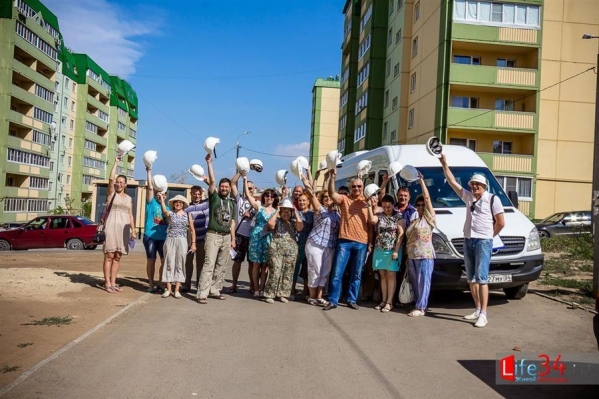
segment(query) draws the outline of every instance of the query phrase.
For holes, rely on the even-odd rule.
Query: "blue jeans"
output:
[[[434,266],[434,259],[408,259],[409,271],[409,277],[415,297],[415,308],[424,311],[426,311],[427,306],[430,293],[431,282],[431,278]]]
[[[464,259],[467,277],[467,281],[470,283],[487,284],[492,253],[493,239],[465,238],[464,247]]]
[[[365,260],[367,249],[367,244],[341,239],[338,243],[331,284],[329,295],[329,302],[336,306],[341,296],[343,276],[348,263],[351,262],[351,267],[349,293],[347,303],[356,303],[361,281],[361,275]]]

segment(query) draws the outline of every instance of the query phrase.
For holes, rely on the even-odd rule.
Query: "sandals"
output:
[[[382,313],[387,313],[391,311],[392,310],[392,306],[388,303],[386,303],[384,307],[381,310]]]
[[[123,292],[123,290],[120,286],[116,285],[112,287],[114,291],[119,292]]]
[[[226,298],[226,296],[222,294],[217,294],[219,295],[211,295],[208,297],[220,300],[225,300]]]
[[[382,301],[373,309],[381,311],[387,304],[386,302]]]
[[[183,296],[179,293],[181,292],[175,292],[174,294],[174,298],[179,299]]]
[[[165,290],[163,294],[160,296],[163,298],[168,298],[172,293],[171,291]]]
[[[197,298],[197,302],[200,304],[207,304],[208,302],[206,298]]]
[[[416,309],[407,314],[409,315],[407,316],[413,317],[424,316],[425,314],[425,312],[421,310]]]
[[[111,286],[106,286],[105,285],[104,290],[108,293],[114,294],[115,292],[114,288]]]
[[[308,298],[308,304],[314,306],[318,306],[319,304],[317,299],[310,298],[309,300]]]
[[[320,298],[316,300],[318,304],[318,305],[322,306],[325,306],[329,304],[329,302],[321,298]]]

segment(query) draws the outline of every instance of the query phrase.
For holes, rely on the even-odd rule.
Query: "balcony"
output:
[[[13,122],[24,127],[29,128],[33,127],[44,132],[50,132],[50,125],[40,121],[34,119],[28,116],[13,110],[10,110],[9,117],[9,121]]]
[[[104,130],[108,130],[108,122],[105,121],[101,119],[95,115],[88,112],[86,112],[86,120],[90,122]]]
[[[50,169],[42,167],[33,165],[23,164],[12,162],[7,162],[4,164],[5,168],[4,172],[7,174],[27,175],[40,176],[38,177],[49,178],[50,176]]]
[[[49,90],[54,91],[55,89],[55,84],[49,79],[44,76],[33,69],[28,67],[22,63],[15,59],[13,61],[13,70],[26,78],[39,84]]]
[[[51,103],[20,87],[13,84],[12,87],[12,96],[30,105],[33,105],[47,112],[52,113],[54,112],[54,107]]]
[[[493,172],[525,173],[533,174],[533,163],[534,157],[531,155],[503,154],[487,153],[477,153],[481,158]]]
[[[452,63],[450,70],[450,83],[457,84],[483,86],[490,86],[510,88],[536,89],[539,84],[539,76],[538,71],[533,69],[509,68]]]
[[[497,110],[448,107],[448,128],[455,128],[474,129],[492,131],[506,131],[526,133],[534,133],[537,131],[538,121],[537,114],[532,112],[495,111]]]
[[[88,76],[87,75],[86,83],[87,83],[97,91],[106,97],[109,97],[109,91],[106,89],[99,83],[95,80]]]
[[[50,66],[54,66],[51,70],[55,70],[56,61],[50,57],[33,45],[24,39],[20,36],[15,34],[14,37],[15,41],[15,45],[30,55],[38,60],[41,60],[43,64]]]
[[[87,95],[87,102],[95,108],[103,111],[108,114],[109,112],[109,106],[104,104],[91,95]]]
[[[105,138],[87,130],[85,130],[85,138],[98,144],[105,147],[107,146],[107,138]]]
[[[490,26],[467,24],[453,23],[452,28],[452,40],[457,41],[486,42],[496,44],[504,44],[524,46],[540,46],[540,30]]]

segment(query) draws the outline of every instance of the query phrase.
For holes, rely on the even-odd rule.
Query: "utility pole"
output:
[[[248,131],[245,131],[237,136],[236,145],[236,159],[239,158],[240,154],[240,148],[241,148],[239,140],[241,136],[250,134],[252,132]],[[237,181],[237,187],[239,190],[239,184]]]
[[[599,213],[599,46],[598,44],[597,59],[595,68],[596,80],[595,117],[593,168],[592,195],[592,202],[591,207],[592,211],[593,239],[594,244],[593,271],[593,295],[596,299],[599,294]],[[599,39],[597,35],[584,34],[581,39]]]

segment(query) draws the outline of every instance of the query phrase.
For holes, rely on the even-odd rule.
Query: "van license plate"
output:
[[[502,274],[494,274],[496,275],[492,275],[488,276],[488,283],[492,284],[493,283],[501,283],[512,282],[512,275]]]

